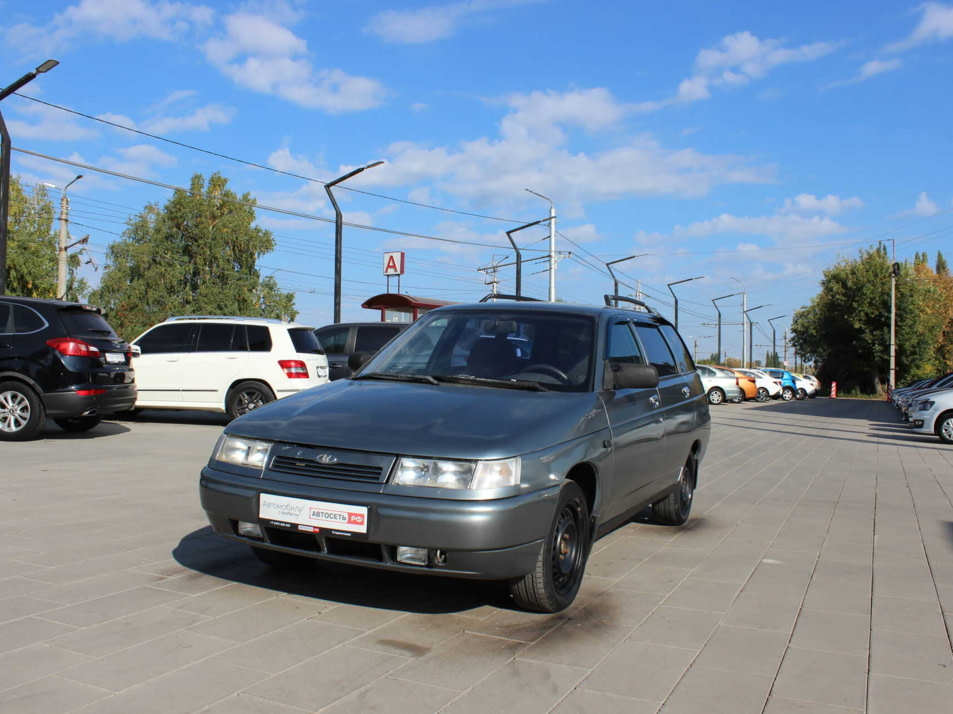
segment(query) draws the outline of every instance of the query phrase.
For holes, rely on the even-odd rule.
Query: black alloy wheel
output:
[[[228,396],[226,410],[230,417],[234,419],[275,400],[275,396],[268,387],[259,382],[247,381],[239,384],[231,390]]]

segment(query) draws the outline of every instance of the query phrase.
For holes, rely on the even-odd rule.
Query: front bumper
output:
[[[200,499],[215,533],[254,546],[320,559],[351,563],[379,569],[477,579],[510,579],[530,573],[536,565],[545,534],[549,531],[559,492],[559,485],[527,494],[493,500],[451,500],[306,486],[232,474],[207,466],[201,471]],[[319,533],[276,527],[258,518],[259,495],[264,494],[367,507],[367,532],[362,534],[320,529]],[[428,549],[428,565],[411,565],[396,561],[397,545]],[[238,521],[260,524],[263,540],[239,535]]]

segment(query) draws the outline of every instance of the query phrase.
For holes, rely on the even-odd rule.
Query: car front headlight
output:
[[[518,485],[520,481],[520,457],[502,460],[488,461],[457,461],[424,459],[404,457],[398,460],[392,480],[394,485],[436,487],[441,488],[479,490],[484,489],[492,489]]]
[[[272,442],[251,439],[227,434],[223,434],[220,438],[214,451],[213,457],[216,461],[237,466],[263,471],[271,446]]]
[[[935,402],[931,400],[925,400],[917,403],[911,411],[927,411],[931,409],[935,406]]]

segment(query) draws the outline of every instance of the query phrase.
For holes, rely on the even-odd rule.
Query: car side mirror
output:
[[[347,361],[347,365],[351,371],[356,371],[362,367],[369,360],[373,353],[363,351],[350,354]]]
[[[141,349],[138,345],[132,344],[134,345],[130,345],[130,351],[133,357],[134,356],[140,356],[142,353]]]
[[[659,379],[657,369],[652,365],[635,364],[610,360],[606,360],[604,374],[604,390],[622,389],[653,388],[658,387]]]

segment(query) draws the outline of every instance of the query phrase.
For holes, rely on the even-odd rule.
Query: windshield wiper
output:
[[[483,386],[490,386],[511,389],[539,391],[550,391],[547,387],[537,382],[521,380],[485,378],[466,375],[433,375],[432,379],[441,382],[456,384],[469,384]]]
[[[389,373],[372,372],[372,373],[363,374],[351,378],[354,380],[375,379],[389,381],[393,381],[423,383],[435,385],[440,384],[435,378],[429,375],[415,374]]]

